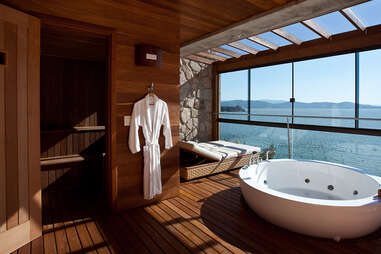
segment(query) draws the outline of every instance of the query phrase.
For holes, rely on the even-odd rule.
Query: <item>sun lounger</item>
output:
[[[221,140],[217,141],[204,142],[200,143],[192,141],[180,142],[181,158],[182,165],[180,169],[180,176],[185,180],[189,180],[233,169],[239,168],[247,164],[253,153],[255,153],[258,157],[261,150],[259,147],[233,143]]]

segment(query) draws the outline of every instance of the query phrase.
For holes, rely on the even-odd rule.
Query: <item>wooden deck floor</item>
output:
[[[261,219],[248,209],[241,196],[236,171],[181,184],[181,194],[177,197],[157,204],[111,216],[101,212],[102,208],[94,202],[75,202],[78,198],[74,196],[66,200],[70,206],[63,209],[60,204],[65,203],[64,198],[58,202],[53,200],[49,201],[50,209],[44,212],[44,232],[43,237],[19,249],[17,253],[99,253],[252,253],[381,253],[381,230],[361,239],[351,240],[345,240],[338,243],[331,240],[319,239],[300,235],[277,227]]]

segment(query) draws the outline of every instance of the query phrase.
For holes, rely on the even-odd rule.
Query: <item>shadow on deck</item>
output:
[[[236,171],[226,173],[181,184],[181,192],[178,197],[148,206],[113,215],[109,214],[97,193],[57,193],[56,198],[45,199],[43,237],[36,240],[20,249],[17,253],[150,253],[244,253],[248,252],[259,253],[381,253],[381,230],[363,238],[352,240],[345,240],[338,243],[328,239],[320,239],[305,236],[291,232],[273,225],[260,218],[248,208],[241,195]]]

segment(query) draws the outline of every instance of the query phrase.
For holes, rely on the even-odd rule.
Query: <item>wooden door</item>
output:
[[[40,137],[39,100],[40,92],[39,88],[40,42],[40,23],[38,19],[0,4],[0,253],[8,253],[20,247],[41,235],[41,197],[40,174]]]

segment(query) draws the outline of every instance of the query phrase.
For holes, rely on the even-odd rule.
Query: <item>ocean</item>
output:
[[[293,145],[293,157],[296,159],[306,159],[319,160],[343,164],[355,167],[367,173],[381,176],[381,137],[375,136],[347,134],[305,130],[291,130],[290,134]],[[273,144],[276,152],[275,158],[288,158],[288,133],[286,128],[280,128],[224,123],[220,123],[220,139],[235,142],[261,147],[263,149]],[[295,116],[324,116],[347,117],[353,117],[353,109],[317,108],[299,108],[295,107]],[[354,120],[311,119],[301,118],[295,118],[295,123],[347,127],[354,127]],[[252,114],[273,114],[284,115],[291,114],[291,110],[287,108],[251,108]],[[365,118],[381,118],[381,111],[379,107],[372,109],[360,109],[360,117]],[[381,130],[381,121],[359,121],[359,122],[360,128],[369,128]],[[252,115],[251,120],[259,121],[286,122],[285,117],[253,117]],[[221,115],[220,118],[237,119],[247,119],[247,116],[229,115]]]

